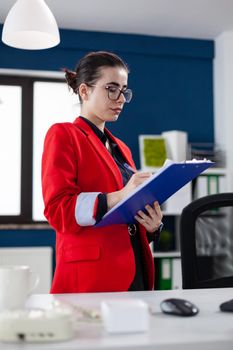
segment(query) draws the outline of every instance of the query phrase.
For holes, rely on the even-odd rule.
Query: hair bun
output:
[[[70,70],[66,68],[63,68],[65,69],[61,69],[65,72],[65,76],[68,86],[74,91],[72,92],[76,93],[77,84],[76,83],[76,72]]]

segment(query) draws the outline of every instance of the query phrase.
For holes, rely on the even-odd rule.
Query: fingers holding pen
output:
[[[142,183],[146,180],[151,177],[152,174],[149,172],[137,172],[133,174],[130,180],[133,183],[137,185]]]
[[[149,178],[150,178],[152,174],[149,172],[135,172],[130,179],[127,184],[122,190],[123,198],[131,192],[137,187],[140,185]]]

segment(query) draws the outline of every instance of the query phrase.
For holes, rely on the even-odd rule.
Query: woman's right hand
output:
[[[137,172],[135,173],[134,173],[128,182],[125,187],[118,191],[110,193],[107,194],[107,202],[108,210],[109,210],[114,206],[121,200],[123,199],[132,192],[135,188],[141,184],[146,180],[152,175],[150,172]]]
[[[137,187],[150,177],[152,174],[149,172],[145,172],[145,171],[143,172],[138,172],[134,173],[128,182],[122,190],[121,189],[122,195],[122,199],[126,197],[128,195]]]

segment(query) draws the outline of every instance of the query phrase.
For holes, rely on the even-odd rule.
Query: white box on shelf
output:
[[[148,330],[149,326],[149,309],[147,304],[143,301],[139,299],[130,299],[128,298],[124,300],[120,299],[105,300],[101,302],[101,312],[104,325],[106,330],[110,333],[121,333],[140,332],[144,332]]]
[[[168,158],[176,162],[180,162],[186,160],[187,154],[187,133],[182,131],[179,131],[174,130],[170,131],[167,131],[162,133],[162,137],[164,137],[166,145],[167,154],[167,158]]]

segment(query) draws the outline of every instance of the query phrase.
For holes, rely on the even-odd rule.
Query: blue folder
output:
[[[189,182],[195,178],[201,173],[214,164],[213,162],[207,161],[196,161],[194,162],[172,163],[160,169],[159,172],[154,174],[141,185],[136,188],[128,197],[122,200],[107,213],[106,213],[102,219],[95,227],[102,227],[117,224],[131,224],[137,222],[134,218],[135,214],[140,210],[145,210],[145,206],[148,204],[152,206],[154,201],[158,201],[160,205],[176,192]]]

